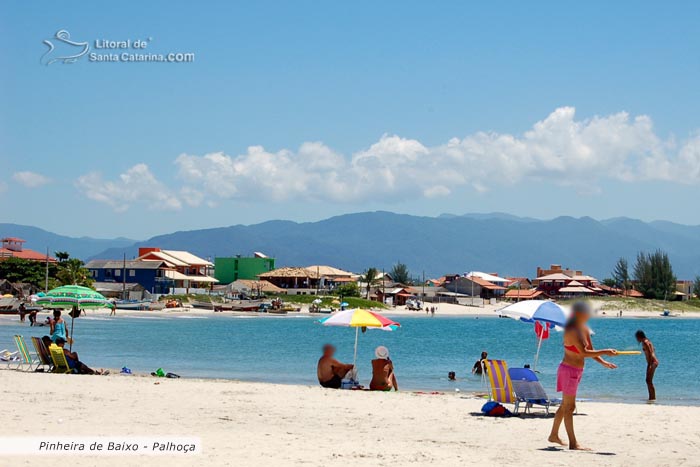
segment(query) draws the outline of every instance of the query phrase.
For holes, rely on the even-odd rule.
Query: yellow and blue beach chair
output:
[[[49,347],[49,352],[54,365],[53,372],[56,373],[73,373],[73,371],[70,367],[65,356],[64,352],[62,348],[55,344],[51,344]]]

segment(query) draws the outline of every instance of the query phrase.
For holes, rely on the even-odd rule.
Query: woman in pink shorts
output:
[[[566,445],[559,436],[559,429],[563,420],[567,432],[569,449],[584,450],[578,443],[575,436],[573,422],[577,390],[582,377],[586,358],[592,358],[604,366],[611,369],[618,368],[612,363],[605,361],[602,357],[606,355],[611,356],[616,355],[617,351],[612,349],[594,350],[591,339],[591,334],[587,324],[591,314],[590,305],[586,302],[576,302],[572,308],[572,315],[565,328],[564,337],[564,358],[557,371],[557,391],[563,394],[562,403],[556,413],[549,438],[549,442]]]

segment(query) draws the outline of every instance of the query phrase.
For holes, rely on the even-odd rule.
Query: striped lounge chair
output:
[[[40,366],[42,366],[50,372],[53,368],[53,363],[50,355],[48,350],[41,339],[37,337],[32,337],[32,341],[38,357],[40,362]]]
[[[53,371],[55,373],[75,373],[70,367],[65,356],[64,352],[62,348],[55,344],[51,344],[48,349],[54,366]]]
[[[483,360],[482,363],[488,377],[489,389],[489,399],[504,404],[516,404],[516,398],[513,390],[513,386],[509,375],[507,363],[503,360]]]
[[[531,369],[525,368],[512,368],[508,371],[516,397],[514,413],[517,413],[521,404],[524,404],[524,412],[528,413],[533,406],[539,406],[543,408],[548,415],[549,411],[551,405],[555,405],[558,401],[549,399],[542,385],[536,375]]]
[[[40,362],[38,358],[30,352],[24,340],[23,336],[19,335],[14,335],[14,339],[19,353],[19,359],[16,368],[31,371],[35,370],[40,364]]]

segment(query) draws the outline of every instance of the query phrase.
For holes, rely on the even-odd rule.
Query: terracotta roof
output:
[[[545,294],[542,291],[535,289],[517,290],[519,289],[511,289],[506,292],[505,296],[506,298],[521,299],[533,299]]]
[[[295,277],[300,278],[305,278],[318,279],[319,275],[315,271],[311,271],[305,268],[301,267],[283,267],[258,275],[258,277],[263,278],[272,278],[287,277],[291,278]]]
[[[259,290],[263,292],[275,293],[279,293],[283,291],[282,289],[269,282],[270,281],[262,280],[258,281],[254,280],[248,280],[240,279],[232,282],[232,287],[235,289],[240,287],[245,288],[252,290]]]
[[[568,287],[563,287],[558,290],[558,292],[563,293],[584,293],[593,294],[594,292],[588,288],[587,287],[579,286]]]
[[[46,261],[47,258],[45,253],[36,252],[36,251],[28,249],[24,249],[21,251],[15,251],[5,248],[0,248],[0,259],[3,258],[13,257],[18,258],[29,260],[40,261]],[[49,257],[49,262],[54,262],[57,260],[55,258]]]
[[[354,275],[353,273],[330,266],[324,265],[313,265],[305,268],[315,273],[317,272],[321,276],[341,276],[350,277]]]
[[[466,279],[470,280],[483,288],[490,290],[505,290],[505,287],[499,286],[483,279],[477,276],[470,276],[466,278]]]

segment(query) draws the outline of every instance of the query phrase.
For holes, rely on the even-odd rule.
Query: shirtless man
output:
[[[383,391],[390,391],[393,389],[398,392],[398,386],[394,370],[393,364],[389,357],[389,352],[387,348],[383,346],[376,347],[375,353],[376,359],[372,360],[372,366],[373,372],[372,379],[370,383],[370,390]]]
[[[635,334],[637,341],[642,344],[642,347],[647,361],[646,378],[646,382],[648,389],[649,401],[655,401],[656,397],[655,388],[653,382],[655,371],[659,364],[659,362],[656,356],[654,346],[642,330],[638,330]]]
[[[351,364],[344,364],[335,359],[334,356],[336,348],[329,344],[323,345],[323,356],[319,359],[317,369],[317,375],[320,385],[325,388],[339,389],[341,386],[342,380],[345,375],[355,367]]]

